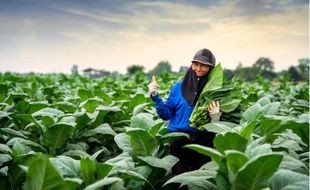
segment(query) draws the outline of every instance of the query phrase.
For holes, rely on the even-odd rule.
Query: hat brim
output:
[[[212,66],[215,66],[210,63],[208,62],[203,62],[199,60],[194,60],[196,59],[192,60],[192,63],[196,62],[207,65],[214,67]]]

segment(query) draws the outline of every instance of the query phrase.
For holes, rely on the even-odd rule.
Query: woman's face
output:
[[[210,66],[208,65],[197,62],[192,63],[192,67],[191,65],[193,71],[194,71],[197,77],[201,77],[208,73],[210,68]]]

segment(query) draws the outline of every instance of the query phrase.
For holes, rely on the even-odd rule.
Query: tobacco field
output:
[[[188,138],[187,134],[179,132],[175,133],[167,133],[167,121],[162,120],[157,116],[148,92],[149,79],[142,73],[132,75],[112,76],[94,79],[81,76],[36,74],[24,74],[0,73],[0,190],[98,190],[102,189],[113,190],[171,190],[186,186],[192,190],[309,190],[309,82],[293,83],[286,79],[274,82],[261,78],[251,83],[234,78],[230,81],[223,79],[221,67],[213,77],[221,80],[210,80],[209,89],[206,93],[205,101],[217,97],[222,101],[224,112],[220,122],[211,123],[202,115],[208,113],[201,108],[194,117],[199,129],[212,131],[217,134],[214,143],[215,149],[193,144],[184,146],[212,158],[212,161],[204,165],[200,169],[176,175],[171,175],[171,169],[178,159],[169,154],[169,143],[180,138]],[[172,74],[163,73],[156,77],[160,88],[159,93],[165,101],[172,85],[178,80],[182,80],[183,74]],[[229,91],[229,95],[220,93]]]

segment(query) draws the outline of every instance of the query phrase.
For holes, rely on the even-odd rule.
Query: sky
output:
[[[190,66],[193,56],[199,49],[208,48],[214,53],[217,62],[227,69],[235,69],[240,62],[244,66],[252,66],[259,57],[269,57],[274,63],[275,71],[280,71],[298,63],[298,59],[309,57],[309,0],[181,0],[159,1],[117,0],[0,0],[0,72],[10,71],[23,73],[30,72],[50,73],[55,72],[70,73],[72,65],[77,64],[80,72],[88,68],[126,73],[128,65],[140,65],[144,67],[146,72],[152,69],[162,60],[169,61],[174,71],[178,71],[181,66]]]

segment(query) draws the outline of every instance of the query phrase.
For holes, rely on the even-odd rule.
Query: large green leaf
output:
[[[57,109],[51,108],[44,108],[32,114],[33,117],[36,118],[41,118],[43,116],[49,116],[53,118],[64,114],[65,113]]]
[[[18,128],[22,128],[25,129],[27,124],[31,123],[36,124],[34,125],[42,131],[46,131],[42,128],[44,127],[40,125],[39,122],[36,121],[31,114],[14,114],[12,115],[13,121]],[[43,116],[46,117],[48,116]]]
[[[100,163],[96,162],[96,174],[98,179],[100,179],[105,177],[109,174],[113,167],[114,166],[104,163]]]
[[[76,110],[77,106],[74,104],[70,102],[66,101],[59,101],[61,102],[56,102],[55,105],[57,108],[64,112],[74,113]]]
[[[76,178],[80,177],[80,163],[79,161],[67,156],[62,155],[55,158],[50,158],[50,161],[61,175],[64,177]]]
[[[188,189],[201,190],[213,190],[217,189],[215,184],[208,179],[210,179],[215,177],[216,173],[215,171],[201,170],[196,170],[194,171],[183,173],[172,178],[165,182],[164,186],[165,186],[172,183],[180,183],[181,185],[180,184],[181,187],[187,185],[188,187]]]
[[[103,100],[98,98],[90,98],[80,103],[79,107],[82,107],[86,109],[89,113],[93,113],[96,109],[97,107],[103,103]]]
[[[274,102],[272,103],[271,103],[262,107],[262,111],[264,114],[265,115],[273,115],[277,114],[278,111],[280,106],[280,102]]]
[[[280,126],[281,124],[281,129],[290,129],[300,137],[304,143],[309,144],[309,122],[305,120],[304,116],[302,117],[283,116],[273,115],[265,115],[264,118],[271,119],[269,120],[281,121]],[[308,118],[308,116],[305,117]]]
[[[139,128],[147,130],[145,131],[150,131],[152,126],[154,126],[156,123],[154,119],[153,121],[153,115],[146,113],[141,113],[137,115],[131,117],[131,120],[130,127],[135,128]]]
[[[44,147],[37,143],[32,141],[17,137],[13,137],[15,138],[10,139],[7,143],[8,146],[12,146],[16,143],[18,142],[18,143],[28,146],[32,148],[32,150],[39,152],[46,152],[46,149]]]
[[[301,158],[295,158],[289,155],[285,155],[279,167],[281,169],[289,170],[292,171],[297,172],[299,173],[308,175],[309,171],[308,167],[307,167],[306,163],[304,163],[299,159]]]
[[[21,100],[17,100],[15,103],[15,106],[14,106],[16,110],[20,113],[27,113],[30,107],[28,101],[24,99],[19,99]]]
[[[128,104],[129,108],[132,110],[137,106],[141,104],[146,103],[147,100],[144,94],[140,93],[136,93],[138,94],[133,95],[133,97],[131,98],[129,103]]]
[[[220,164],[221,161],[224,157],[221,153],[214,149],[209,147],[201,146],[203,145],[193,144],[189,144],[184,146],[184,147],[187,148],[194,150],[199,153],[203,154],[212,158],[212,160],[213,160],[219,164]]]
[[[133,129],[127,132],[127,134],[131,136],[131,145],[134,153],[135,153],[142,156],[152,156],[158,147],[158,143],[157,140],[146,131],[142,129],[140,129],[136,128],[138,129]]]
[[[171,155],[168,155],[163,158],[158,158],[149,156],[145,157],[138,157],[149,165],[157,168],[161,168],[166,170],[167,171],[168,171],[177,163],[179,159]]]
[[[227,161],[224,159],[223,158],[219,164],[219,167],[217,172],[215,180],[216,180],[217,189],[220,190],[230,190],[232,185],[231,186],[231,182],[229,178],[230,173],[227,165]]]
[[[131,155],[128,154],[130,153],[125,152],[115,157],[110,159],[105,162],[106,163],[113,166],[113,171],[124,170],[133,170],[135,168],[133,160]]]
[[[12,155],[13,157],[17,157],[19,156],[24,155],[32,151],[32,149],[28,146],[24,144],[22,144],[17,141],[16,141],[13,146],[12,149]]]
[[[79,178],[64,178],[65,181],[68,187],[72,190],[78,189],[83,183],[83,180]]]
[[[117,170],[116,172],[119,177],[123,179],[133,179],[133,180],[146,182],[151,188],[152,189],[154,190],[154,188],[150,182],[145,177],[139,173],[131,170]]]
[[[108,175],[112,168],[112,166],[108,164],[104,163],[98,163],[88,158],[82,158],[80,162],[80,170],[84,181],[86,185],[92,184],[93,183],[98,179],[100,179],[105,177]]]
[[[28,138],[20,131],[15,130],[11,128],[0,128],[0,134],[5,135],[11,138],[16,137],[20,137],[26,139]]]
[[[163,144],[172,142],[182,138],[186,138],[188,139],[190,138],[189,134],[181,132],[175,132],[171,133],[168,133],[160,137],[160,142]]]
[[[235,173],[249,160],[244,153],[238,151],[232,150],[227,150],[226,152],[225,150],[225,155],[227,162],[228,165],[232,172]]]
[[[27,190],[57,190],[55,189],[69,190],[69,188],[63,179],[57,171],[50,162],[47,156],[42,154],[40,154],[37,159],[35,159],[29,167],[27,174],[26,180],[24,185],[24,189]]]
[[[251,142],[246,148],[245,153],[248,158],[252,158],[258,155],[271,153],[271,145],[264,142],[264,138],[263,137],[256,139],[257,140]]]
[[[245,149],[247,145],[247,139],[246,139],[237,133],[233,132],[228,132],[224,134],[219,134],[215,137],[214,142],[215,147],[222,153],[224,153],[225,150],[237,150],[243,152]]]
[[[9,94],[4,101],[4,102],[12,105],[14,101],[15,102],[19,102],[17,101],[25,99],[29,96],[25,93],[9,93]]]
[[[288,170],[279,170],[279,171],[275,173],[273,177],[271,178],[269,186],[271,190],[308,190],[309,188],[309,176],[301,174]]]
[[[103,99],[106,105],[108,105],[112,103],[112,101],[111,97],[107,94],[101,89],[95,89],[94,95],[95,94],[97,96],[98,96]]]
[[[151,127],[150,134],[154,137],[155,137],[162,127],[166,127],[163,125],[167,122],[160,120],[162,119],[159,119],[155,121],[156,124]]]
[[[225,98],[221,101],[220,102],[220,110],[223,112],[227,113],[231,112],[237,108],[241,101],[240,99],[231,99]]]
[[[116,134],[114,130],[109,126],[111,125],[104,123],[106,124],[103,124],[93,129],[85,131],[85,132],[81,134],[81,137],[91,137],[97,135],[108,135],[115,136]]]
[[[29,103],[30,109],[29,107],[28,113],[30,113],[31,114],[44,108],[47,108],[51,105],[46,101],[30,101]]]
[[[288,150],[290,151],[288,152],[298,152],[303,150],[299,143],[300,141],[303,143],[301,144],[305,144],[300,140],[300,137],[292,132],[293,131],[289,130],[277,135],[277,139],[273,142],[272,147],[273,148],[284,148]],[[307,145],[304,146],[307,147]]]
[[[92,120],[91,117],[91,116],[84,112],[76,112],[74,115],[75,118],[76,116],[76,124],[77,122],[76,130],[78,130],[87,126],[88,123]]]
[[[119,106],[115,106],[111,107],[112,106],[106,106],[100,105],[95,109],[97,110],[93,113],[92,114],[93,119],[91,123],[91,126],[94,127],[101,125],[103,123],[105,123],[105,117],[108,113],[113,112],[111,113],[115,112],[114,113],[122,111]]]
[[[233,189],[238,190],[259,190],[264,188],[268,186],[268,182],[271,177],[276,171],[282,160],[283,155],[273,153],[271,154],[267,154],[258,156],[249,161],[241,168],[240,169],[236,175],[236,178],[233,185]]]
[[[85,157],[90,158],[91,158],[91,156],[85,152],[80,150],[69,150],[61,154],[63,155],[78,159]]]
[[[84,190],[96,190],[100,189],[105,186],[111,185],[120,181],[122,181],[122,179],[115,177],[106,177],[108,178],[104,178],[94,183],[87,186]]]
[[[130,136],[125,133],[120,133],[116,135],[115,134],[114,140],[119,148],[125,152],[132,152],[132,148],[130,142]]]
[[[10,113],[2,111],[0,111],[0,121],[6,118],[9,118]]]
[[[242,121],[241,123],[245,122],[249,122],[247,123],[254,121],[260,117],[262,116],[261,108],[262,110],[262,108],[260,104],[254,104],[254,105],[245,110],[242,114]]]
[[[234,130],[232,129],[238,126],[238,125],[233,123],[221,121],[221,122],[208,123],[202,126],[202,128],[203,128],[210,132],[217,133],[221,133],[230,131]]]
[[[88,158],[82,158],[80,161],[80,168],[83,179],[86,185],[88,185],[94,183],[96,180],[95,176],[96,172],[96,163],[90,159]]]
[[[246,124],[244,127],[243,125],[240,131],[240,135],[247,139],[247,140],[251,140],[250,139],[253,134],[254,129],[258,122],[254,121],[253,122],[247,123]]]
[[[51,126],[46,130],[45,137],[45,143],[53,153],[58,148],[59,148],[64,145],[67,140],[71,137],[73,133],[74,127],[65,123],[58,123]]]
[[[0,144],[0,152],[7,153],[7,154],[11,154],[12,152],[10,148],[6,145],[4,144]]]
[[[144,104],[140,104],[134,107],[133,114],[134,116],[139,114],[139,113],[143,112],[143,110],[151,103],[142,103]]]
[[[10,155],[6,154],[0,154],[0,166],[1,166],[5,163],[13,159],[12,158]]]
[[[203,90],[201,94],[204,94],[205,92],[212,91],[216,90],[222,87],[223,79],[223,71],[220,63],[214,67],[209,75],[208,81]]]
[[[82,101],[84,101],[88,99],[93,97],[93,93],[89,90],[85,89],[78,89],[78,95]]]
[[[265,97],[260,98],[257,102],[259,104],[263,107],[264,106],[271,104],[271,102],[269,98],[265,96]]]

